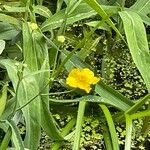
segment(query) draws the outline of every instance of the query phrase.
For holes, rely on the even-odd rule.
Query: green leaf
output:
[[[19,7],[11,6],[3,5],[3,8],[8,12],[14,13],[12,12],[20,13],[25,12],[25,7]]]
[[[34,101],[22,109],[23,113],[24,118],[25,116],[26,127],[25,146],[26,148],[37,149],[37,148],[39,144],[40,137],[40,133],[41,127],[40,128],[41,116],[41,110],[40,97],[36,97]],[[38,85],[34,76],[28,76],[21,81],[18,91],[18,98],[17,96],[19,106],[21,106],[28,102],[29,100],[39,93],[39,89]],[[18,83],[18,71],[16,66],[15,65],[16,61],[14,61],[7,59],[1,59],[0,62],[0,64],[6,67],[9,77],[13,84],[14,89],[16,92],[16,88]],[[24,75],[30,74],[30,72],[27,68],[25,69],[24,70]]]
[[[0,13],[0,21],[8,23],[15,25],[20,26],[20,24],[19,20],[18,20],[15,18],[4,14]]]
[[[106,23],[101,26],[100,25],[98,29],[105,30],[110,32],[110,28],[109,27]],[[91,27],[94,27],[100,22],[98,21],[90,21],[92,22],[88,22],[85,24]]]
[[[87,7],[85,4],[81,4],[83,5],[80,5],[68,16],[67,21],[66,23],[69,24],[73,24],[73,23],[82,19],[84,19],[92,16],[96,14],[97,13],[89,8],[91,7]],[[46,32],[44,31],[46,31],[60,27],[63,21],[63,20],[65,13],[66,10],[64,9],[60,11],[49,18],[43,23],[41,27],[42,31]]]
[[[109,130],[111,137],[112,145],[114,150],[119,150],[119,146],[118,139],[115,127],[113,120],[108,108],[104,105],[99,104],[101,105],[99,105],[103,111],[105,115],[105,119],[106,118],[109,129]]]
[[[129,8],[130,11],[134,11],[138,13],[146,15],[150,13],[150,8],[149,10],[150,6],[150,0],[137,0],[134,5]]]
[[[150,116],[150,110],[144,110],[146,111],[141,111],[133,114],[131,115],[130,116],[132,120],[135,119],[137,119]]]
[[[0,118],[4,110],[6,105],[7,95],[7,85],[6,85],[4,86],[3,86],[2,90],[0,92]]]
[[[0,40],[11,40],[15,37],[16,37],[19,32],[18,30],[17,32],[17,29],[8,23],[2,22],[0,22]]]
[[[66,7],[66,12],[67,14],[71,14],[80,4],[82,1],[83,0],[70,0],[69,2],[68,0],[67,9]]]
[[[10,115],[12,114],[14,108],[15,102],[14,104],[15,100],[15,97],[14,97],[10,99],[9,99],[6,104],[5,109],[5,110],[2,115],[1,118],[3,120],[7,120]]]
[[[86,103],[85,101],[81,101],[80,103],[79,101],[78,113],[77,117],[77,121],[75,129],[75,134],[73,148],[71,149],[75,150],[79,150],[80,144],[81,133],[82,127],[83,122],[84,114]]]
[[[103,136],[106,147],[107,150],[113,150],[111,139],[108,127],[104,126],[106,127],[103,127]]]
[[[67,135],[67,133],[68,135],[70,131],[74,126],[76,122],[76,120],[74,117],[72,120],[71,118],[71,122],[70,120],[67,124],[62,130],[61,134],[63,137]],[[62,146],[63,142],[64,141],[57,141],[59,142],[55,142],[51,147],[51,150],[57,150]]]
[[[68,25],[80,20],[91,17],[92,16],[97,14],[97,12],[90,7],[85,3],[81,3],[81,4],[77,6],[75,10],[70,14],[68,16],[66,24]],[[63,21],[64,15],[65,17],[65,12],[66,10],[64,9],[56,13],[45,21],[42,25],[41,28],[43,32],[54,29],[60,27]],[[115,6],[102,6],[102,8],[106,11],[108,15],[113,14],[117,12],[119,8]],[[106,19],[105,17],[104,19]]]
[[[24,145],[22,139],[20,135],[20,132],[17,126],[13,120],[9,120],[11,121],[7,121],[7,122],[11,128],[12,130],[12,134],[13,144],[14,144],[16,149],[19,150],[24,150]]]
[[[5,41],[4,40],[0,40],[0,55],[2,53],[5,48]]]
[[[48,101],[42,103],[41,111],[42,119],[41,125],[43,129],[44,129],[48,136],[49,136],[54,140],[55,140],[59,141],[64,140],[59,131],[56,127],[53,116],[52,115],[50,111],[49,110],[49,106],[48,108],[49,104],[48,106],[49,103],[46,102]]]
[[[108,103],[109,100],[109,104],[112,105],[121,110],[124,111],[128,110],[131,106],[133,106],[134,103],[125,97],[120,93],[115,90],[109,86],[105,84],[101,81],[95,86],[95,92],[105,99],[106,99]]]
[[[94,10],[104,19],[106,19],[106,23],[108,23],[117,34],[124,40],[121,34],[117,28],[116,28],[114,23],[113,23],[109,17],[108,12],[107,14],[107,10],[106,12],[101,5],[95,0],[84,0],[92,9],[93,7],[93,11]]]
[[[102,97],[98,96],[89,95],[87,96],[83,96],[79,98],[73,99],[66,99],[60,100],[62,99],[56,99],[58,100],[50,98],[50,100],[49,98],[50,102],[52,102],[56,103],[56,105],[60,103],[65,103],[63,104],[68,103],[70,103],[83,101],[90,102],[94,102],[106,104],[109,104],[109,101],[106,100],[106,102]]]
[[[142,76],[145,82],[148,89],[149,91],[150,89],[150,55],[149,50],[146,33],[145,28],[143,24],[142,20],[137,13],[128,11],[124,11],[119,13],[123,22],[125,32],[128,44],[133,60],[134,61]]]
[[[32,8],[34,9],[33,12],[35,13],[45,17],[48,18],[52,15],[51,11],[46,7],[41,5],[37,5]]]
[[[146,15],[139,14],[139,15],[145,24],[150,25],[150,18]]]
[[[27,64],[31,71],[33,73],[39,70],[43,71],[41,70],[49,69],[48,49],[45,41],[42,34],[40,32],[36,31],[32,32],[27,23],[24,23],[23,28],[23,52],[25,60],[26,65]],[[63,140],[62,136],[60,135],[59,131],[54,123],[54,120],[50,111],[49,110],[49,101],[48,103],[49,97],[48,98],[49,88],[49,84],[50,73],[48,72],[41,72],[40,74],[35,76],[38,86],[39,89],[37,93],[41,92],[44,94],[48,94],[45,96],[41,96],[41,101],[39,101],[41,106],[36,110],[35,111],[39,110],[40,114],[41,120],[40,124],[47,134],[54,140]]]
[[[38,61],[37,63],[38,59],[37,61],[38,56],[38,52],[36,51],[35,46],[36,46],[34,41],[33,40],[31,30],[28,24],[27,23],[23,23],[22,27],[23,41],[23,55],[25,63],[28,65],[29,69],[33,71],[37,71],[38,69]]]
[[[145,104],[145,102],[149,100],[150,98],[150,94],[147,95],[143,98],[139,100],[129,109],[124,113],[126,113],[130,115],[137,111],[141,106]]]
[[[36,31],[32,34],[32,38],[33,44],[32,51],[30,51],[28,55],[33,55],[34,53],[38,56],[36,56],[34,62],[31,56],[26,62],[27,64],[33,61],[32,68],[33,73],[39,70],[40,68],[41,73],[38,75],[36,75],[36,78],[38,82],[39,90],[41,93],[46,95],[40,95],[41,99],[41,111],[40,109],[41,115],[41,125],[44,131],[54,140],[63,140],[63,138],[60,133],[55,124],[54,119],[50,111],[49,110],[49,97],[48,95],[50,87],[51,84],[49,80],[50,78],[50,72],[46,72],[43,70],[47,70],[50,68],[49,65],[49,61],[48,48],[45,39],[43,38],[43,34],[37,31]],[[35,64],[35,68],[34,66]]]

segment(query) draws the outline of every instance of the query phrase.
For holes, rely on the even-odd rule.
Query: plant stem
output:
[[[28,13],[30,4],[30,0],[27,0],[26,5],[25,16],[24,17],[25,19],[23,20],[27,21],[28,19]]]
[[[130,150],[131,148],[132,132],[132,120],[128,114],[125,115],[126,119],[126,133],[125,146],[125,150]]]
[[[36,94],[38,95],[36,95],[28,101],[28,102],[21,106],[17,109],[16,108],[16,112],[22,109],[32,102],[32,101],[40,95],[41,95],[43,91],[51,82],[49,80],[46,85],[45,83],[45,86],[40,90],[42,91],[38,91],[40,92]]]

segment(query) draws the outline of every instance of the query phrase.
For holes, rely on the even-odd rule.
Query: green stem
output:
[[[27,0],[26,5],[25,16],[24,17],[26,22],[28,19],[28,13],[30,4],[30,0]]]
[[[125,1],[127,0],[122,0],[121,6],[122,6],[123,9],[125,5]]]
[[[12,133],[11,128],[9,127],[2,142],[0,148],[0,150],[6,150],[10,141]]]
[[[84,115],[84,114],[86,103],[85,101],[83,101],[79,102],[78,112],[77,119],[77,120],[75,132],[75,135],[73,147],[73,150],[79,150],[80,144],[80,138],[81,134],[82,126]]]
[[[150,116],[146,117],[145,117],[143,124],[142,131],[144,137],[146,137],[148,133],[148,132],[150,129],[150,123],[149,125],[150,120]],[[150,104],[149,102],[147,109],[148,110],[150,110]]]
[[[51,96],[52,95],[57,95],[66,94],[76,91],[74,90],[68,90],[70,91],[57,92],[45,94],[40,94],[43,96],[47,95]]]
[[[132,120],[128,114],[125,115],[126,119],[126,133],[125,146],[125,150],[130,150],[131,148],[132,132]]]
[[[12,115],[13,114],[14,114],[16,110],[17,106],[18,98],[18,92],[21,81],[20,78],[17,84],[16,91],[15,99],[16,99],[14,108],[13,109]]]
[[[17,109],[16,108],[16,112],[22,109],[28,105],[29,104],[40,95],[41,95],[44,89],[48,86],[50,82],[48,80],[48,83],[43,87],[44,88],[40,90],[42,91],[38,91],[40,92],[32,98],[26,103]]]
[[[57,0],[57,7],[56,12],[60,11],[63,3],[63,0]]]

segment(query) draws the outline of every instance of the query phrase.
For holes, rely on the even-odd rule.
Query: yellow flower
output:
[[[91,88],[91,86],[90,88],[91,84],[96,84],[100,79],[101,78],[94,77],[94,73],[90,70],[87,68],[81,70],[77,68],[73,69],[72,69],[68,76],[66,80],[66,84],[67,84],[72,87],[77,88],[83,89],[84,90],[88,93],[90,92]]]

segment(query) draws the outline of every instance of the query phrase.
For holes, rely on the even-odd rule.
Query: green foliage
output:
[[[0,5],[0,67],[1,67],[0,84],[2,91],[0,94],[0,127],[5,134],[2,138],[0,149],[4,150],[10,147],[20,150],[28,148],[33,150],[40,149],[41,130],[50,141],[48,148],[54,150],[67,148],[75,150],[88,148],[93,149],[97,148],[114,150],[121,149],[121,145],[125,145],[125,150],[129,150],[134,146],[139,148],[146,141],[150,127],[148,123],[150,119],[150,105],[144,104],[149,102],[150,78],[150,59],[147,28],[150,23],[149,12],[150,1],[142,0],[130,2],[122,0],[105,1],[101,0],[69,0],[58,0],[54,2],[46,0],[29,1],[31,0],[13,1],[2,1]],[[100,81],[96,86],[93,85],[90,94],[76,88],[72,89],[65,83],[66,77],[72,68],[89,68],[94,72],[101,76]],[[137,137],[139,126],[133,131],[134,126],[136,126],[135,119],[143,122],[140,125],[141,136]],[[25,129],[23,137],[20,128],[20,123]],[[65,116],[70,116],[65,121],[60,120]],[[60,35],[64,40],[59,40]],[[101,144],[97,145],[100,139]],[[134,143],[137,139],[139,143]],[[143,22],[148,25],[144,26]],[[123,128],[119,127],[123,124]],[[121,141],[125,138],[125,142]],[[117,136],[120,132],[120,137]]]

